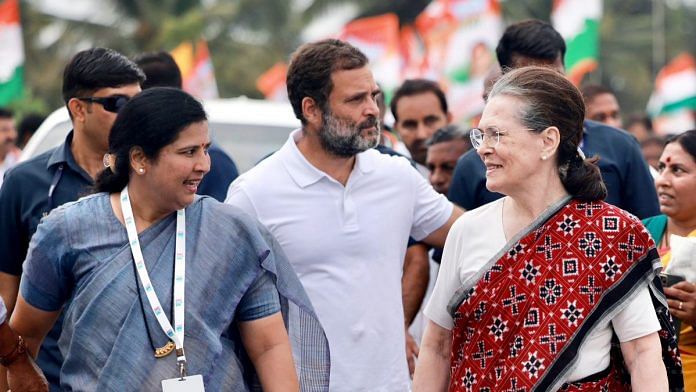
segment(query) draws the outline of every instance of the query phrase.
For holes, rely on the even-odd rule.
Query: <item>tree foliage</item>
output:
[[[372,0],[139,0],[106,0],[94,3],[94,14],[113,8],[116,13],[112,23],[65,19],[45,13],[35,0],[21,1],[23,30],[25,40],[28,98],[21,104],[30,107],[56,107],[61,105],[60,92],[63,67],[74,53],[91,46],[109,46],[131,57],[143,51],[170,50],[183,41],[203,37],[208,40],[221,96],[228,97],[243,95],[260,98],[254,82],[260,74],[277,62],[285,60],[300,43],[302,30],[313,21],[325,17],[327,11],[338,4],[353,3],[358,7],[360,17],[396,12],[403,24],[411,23],[431,0],[395,0],[387,2]],[[605,13],[602,21],[600,70],[589,76],[590,81],[603,83],[616,90],[623,106],[629,111],[643,110],[651,89],[655,72],[652,56],[653,36],[652,0],[605,1]],[[671,0],[672,7],[665,7],[665,61],[685,50],[693,53],[696,40],[696,10]],[[519,1],[502,1],[504,21],[510,23],[528,18],[549,19],[552,0],[537,0]],[[71,7],[69,0],[55,0]]]

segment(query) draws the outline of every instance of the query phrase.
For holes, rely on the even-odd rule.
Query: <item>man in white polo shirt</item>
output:
[[[347,43],[330,39],[304,45],[293,55],[287,77],[288,95],[296,115],[303,127],[293,132],[280,150],[237,179],[230,187],[226,202],[241,208],[259,219],[279,241],[313,302],[329,341],[331,354],[331,391],[405,391],[410,387],[405,351],[404,321],[401,292],[402,268],[408,236],[441,247],[451,225],[461,212],[432,188],[404,158],[381,154],[372,148],[377,145],[380,136],[379,111],[375,98],[380,93],[363,53]]]

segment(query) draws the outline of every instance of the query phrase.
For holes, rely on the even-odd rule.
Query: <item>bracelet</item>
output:
[[[7,367],[17,360],[18,358],[26,352],[26,347],[24,339],[19,335],[18,336],[17,343],[11,352],[4,356],[0,356],[0,365]]]

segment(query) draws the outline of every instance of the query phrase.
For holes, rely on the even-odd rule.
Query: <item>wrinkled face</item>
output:
[[[435,144],[428,147],[427,152],[426,165],[430,172],[429,180],[437,192],[442,194],[447,195],[451,181],[453,172],[456,166],[458,158],[466,152],[469,146],[468,142],[461,140],[453,140]]]
[[[322,116],[322,125],[319,131],[320,142],[325,150],[330,154],[341,157],[350,157],[377,145],[380,139],[379,109],[376,100],[377,95],[381,93],[373,78],[372,73],[367,67],[357,69],[336,71],[332,75],[333,87],[328,100],[328,109]]]
[[[0,118],[0,163],[5,159],[6,154],[12,150],[15,146],[18,134],[15,126],[13,118]]]
[[[148,162],[142,175],[152,189],[157,189],[161,199],[161,208],[171,211],[181,209],[192,203],[201,181],[206,173],[210,170],[210,158],[208,154],[208,149],[210,145],[210,140],[207,121],[203,121],[191,124],[182,130],[175,141],[161,149],[157,157],[153,160]]]
[[[105,151],[108,150],[108,140],[109,134],[118,113],[116,113],[106,110],[102,104],[94,102],[80,101],[85,106],[84,117],[84,122],[82,128],[88,138],[93,142],[95,146],[98,146]],[[141,91],[140,85],[137,83],[116,87],[111,87],[99,89],[89,96],[99,98],[120,95],[126,96],[131,98]]]
[[[659,175],[655,181],[661,212],[674,219],[684,221],[692,220],[696,213],[696,171],[696,162],[693,156],[688,153],[677,141],[667,144],[659,160]]]
[[[483,145],[477,150],[486,167],[486,187],[493,192],[497,192],[507,195],[513,195],[523,190],[524,186],[529,184],[530,178],[534,178],[539,172],[540,159],[543,148],[543,143],[540,136],[532,132],[520,121],[519,117],[524,107],[523,102],[516,98],[504,95],[497,95],[490,99],[486,105],[478,126],[486,135]],[[494,134],[500,134],[498,145],[494,146],[495,141]]]
[[[586,103],[586,119],[606,124],[613,127],[620,128],[623,126],[621,116],[620,108],[618,102],[613,94],[608,93],[604,93],[596,96],[590,101]]]
[[[435,94],[431,92],[423,92],[425,93],[400,97],[396,106],[396,119],[395,128],[415,161],[421,164],[425,164],[427,149],[425,143],[438,129],[443,127],[449,123],[449,115],[443,111],[442,107],[439,100]]]

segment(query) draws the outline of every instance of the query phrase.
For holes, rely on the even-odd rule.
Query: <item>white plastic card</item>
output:
[[[179,378],[174,378],[170,379],[162,380],[162,386],[163,392],[204,392],[205,390],[202,375],[194,375],[185,377],[183,379]]]

